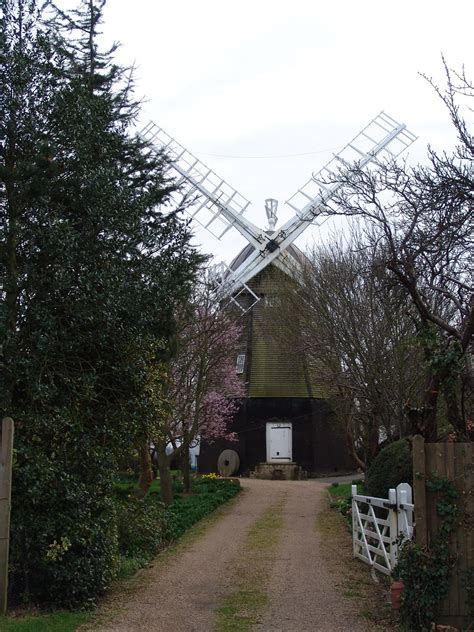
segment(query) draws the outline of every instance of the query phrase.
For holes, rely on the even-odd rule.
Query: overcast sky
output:
[[[470,0],[355,1],[263,0],[187,0],[160,2],[153,0],[109,0],[105,13],[104,37],[123,43],[118,57],[121,63],[136,64],[137,94],[145,98],[142,121],[153,120],[253,202],[248,217],[259,226],[265,227],[264,198],[278,198],[280,223],[289,216],[282,203],[382,109],[420,137],[410,151],[411,160],[423,160],[427,144],[448,149],[455,144],[447,113],[429,85],[417,74],[423,72],[443,84],[442,52],[451,67],[459,68],[464,63],[470,75],[474,77],[473,48],[474,3]],[[206,250],[228,260],[244,242],[232,235],[222,245],[198,235]],[[299,240],[300,245],[319,237],[314,227]]]

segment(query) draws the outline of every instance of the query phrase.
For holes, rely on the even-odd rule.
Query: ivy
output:
[[[474,567],[470,567],[465,573],[463,579],[467,594],[467,604],[470,615],[474,621]]]
[[[426,630],[431,629],[431,623],[435,617],[436,606],[448,595],[450,577],[454,560],[450,552],[450,538],[456,526],[456,522],[459,512],[457,501],[459,494],[453,483],[445,478],[433,477],[426,482],[426,486],[429,491],[438,494],[438,500],[436,506],[437,515],[442,519],[437,534],[428,547],[423,547],[412,541],[405,542],[401,548],[397,565],[394,571],[394,577],[402,579],[405,586],[401,612],[404,621],[412,630]]]

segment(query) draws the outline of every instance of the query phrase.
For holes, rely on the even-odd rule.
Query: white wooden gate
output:
[[[396,489],[390,489],[388,499],[365,496],[357,494],[357,485],[352,485],[353,551],[355,556],[381,572],[390,575],[396,563],[397,548],[402,539],[411,539],[413,535],[413,518],[412,487],[406,483],[400,483]]]

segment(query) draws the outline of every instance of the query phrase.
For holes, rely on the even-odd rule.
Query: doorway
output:
[[[289,422],[278,422],[274,423],[270,422],[266,424],[267,462],[292,462],[292,424]]]

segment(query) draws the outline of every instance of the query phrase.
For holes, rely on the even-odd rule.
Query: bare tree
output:
[[[308,253],[306,263],[296,275],[297,282],[288,282],[277,317],[281,320],[277,328],[287,349],[303,355],[314,382],[323,382],[339,421],[344,424],[349,450],[358,466],[365,469],[378,452],[382,440],[392,440],[406,433],[406,416],[403,408],[408,393],[415,392],[417,387],[416,361],[417,350],[413,348],[415,329],[412,321],[407,315],[399,292],[394,292],[376,248],[362,239],[360,234],[354,233],[347,244],[337,241]]]
[[[409,299],[410,309],[418,327],[418,337],[423,345],[426,369],[425,386],[419,404],[408,402],[408,409],[413,432],[421,432],[429,441],[437,438],[437,415],[439,392],[443,393],[448,420],[459,437],[469,438],[468,412],[463,407],[463,389],[472,388],[473,380],[471,365],[472,341],[474,329],[474,291],[472,279],[474,173],[474,141],[462,112],[460,101],[474,97],[474,88],[464,74],[449,70],[443,58],[448,83],[444,91],[434,86],[437,93],[446,104],[460,143],[452,154],[429,151],[427,165],[410,168],[405,164],[392,161],[379,163],[375,169],[366,171],[356,166],[348,170],[342,170],[330,181],[344,184],[337,194],[326,206],[323,215],[341,215],[363,218],[370,229],[366,232],[367,240],[383,254],[385,266]]]

